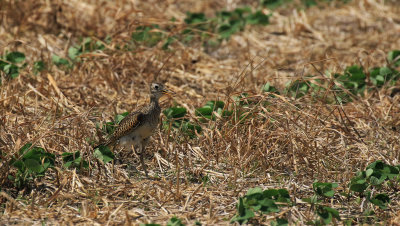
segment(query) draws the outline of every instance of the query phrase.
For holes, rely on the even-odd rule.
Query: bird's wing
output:
[[[114,131],[111,137],[103,144],[101,145],[106,146],[115,143],[118,139],[127,134],[131,131],[140,126],[143,121],[143,117],[144,115],[142,112],[138,111],[137,112],[133,112],[131,113],[122,120]]]

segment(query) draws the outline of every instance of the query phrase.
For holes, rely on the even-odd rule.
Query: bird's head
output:
[[[157,100],[162,97],[162,96],[166,94],[167,95],[173,95],[174,93],[174,92],[166,88],[163,84],[159,83],[152,83],[150,87],[150,91],[152,96],[156,98]]]

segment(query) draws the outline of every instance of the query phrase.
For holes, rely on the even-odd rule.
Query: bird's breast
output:
[[[143,139],[150,137],[152,135],[156,128],[152,125],[149,123],[147,123],[142,126],[139,127],[133,132],[138,135]]]
[[[154,132],[156,128],[154,128],[151,124],[147,123],[143,125],[139,127],[138,127],[129,133],[119,139],[119,145],[129,148],[132,146],[136,147],[136,146],[141,144],[143,140],[151,136]]]

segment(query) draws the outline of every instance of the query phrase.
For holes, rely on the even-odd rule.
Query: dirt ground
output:
[[[237,212],[236,206],[238,198],[254,187],[287,189],[296,205],[282,208],[281,212],[256,217],[252,224],[267,224],[279,217],[285,217],[291,225],[303,225],[319,217],[301,199],[312,195],[312,184],[315,180],[338,183],[337,192],[347,192],[350,179],[373,161],[382,160],[391,165],[400,165],[400,95],[391,95],[399,83],[360,95],[354,101],[343,104],[328,104],[307,96],[297,99],[283,94],[286,84],[310,74],[319,76],[343,72],[348,66],[359,65],[368,68],[388,65],[387,52],[400,48],[400,5],[395,1],[367,0],[354,0],[347,3],[325,3],[305,9],[298,0],[273,10],[265,8],[264,13],[271,14],[268,26],[252,25],[224,40],[216,47],[208,47],[195,40],[189,44],[174,42],[167,50],[163,50],[161,42],[153,46],[135,46],[130,49],[121,48],[131,41],[131,35],[139,26],[157,24],[162,28],[173,26],[165,35],[181,32],[185,27],[186,12],[202,12],[211,17],[221,10],[231,10],[246,5],[254,8],[258,7],[258,1],[195,1],[191,0],[145,1],[76,1],[22,1],[4,0],[0,7],[0,55],[15,51],[24,52],[27,65],[20,69],[18,78],[10,79],[1,71],[0,100],[0,149],[4,156],[0,162],[1,181],[0,198],[0,222],[5,225],[71,224],[88,225],[137,225],[141,223],[157,223],[163,225],[175,215],[185,224],[228,225]],[[177,93],[173,98],[162,98],[162,107],[181,106],[188,110],[186,118],[201,125],[202,131],[196,138],[190,139],[177,130],[168,130],[161,126],[153,136],[147,151],[146,164],[152,178],[147,178],[141,173],[130,172],[125,164],[113,163],[103,164],[93,156],[93,144],[101,140],[95,126],[113,120],[115,115],[134,110],[148,102],[148,85],[155,79],[160,80]],[[7,163],[25,143],[33,143],[56,156],[55,167],[48,170],[45,177],[36,179],[31,188],[15,189],[6,177],[17,171]],[[342,220],[349,220],[354,224],[397,224],[400,213],[399,197],[395,191],[388,191],[392,200],[387,210],[381,210],[374,206],[375,216],[367,219],[363,215],[366,204],[337,195],[328,201],[331,207],[338,209]],[[210,100],[219,100],[234,105],[234,97],[244,92],[248,93],[246,110],[250,116],[245,122],[232,123],[231,119],[218,118],[214,121],[200,122],[194,111]],[[106,48],[84,54],[85,59],[77,62],[70,68],[57,67],[52,60],[53,54],[67,58],[69,47],[80,44],[85,36],[101,42]],[[89,164],[88,169],[63,168],[61,153],[78,151]],[[282,93],[273,98],[261,89],[268,81]],[[136,157],[120,153],[124,160],[142,169]],[[46,65],[46,69],[36,73],[32,62],[42,60]],[[261,105],[262,101],[269,101],[268,107]]]

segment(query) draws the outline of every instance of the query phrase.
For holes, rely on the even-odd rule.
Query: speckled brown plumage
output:
[[[104,146],[113,145],[122,137],[130,133],[136,129],[137,128],[143,125],[147,120],[146,118],[150,118],[152,114],[153,116],[151,117],[159,117],[161,110],[159,106],[157,110],[156,107],[157,104],[151,103],[151,104],[143,108],[138,111],[133,112],[126,116],[119,124],[117,128],[116,128],[111,136],[104,144],[100,144]],[[154,124],[156,128],[159,120],[155,119],[157,122],[151,123]]]
[[[143,157],[143,153],[146,145],[150,137],[156,130],[158,126],[161,109],[158,102],[160,97],[164,94],[168,94],[172,92],[165,88],[162,84],[158,83],[152,83],[150,87],[150,104],[137,111],[131,113],[123,119],[113,133],[106,142],[101,144],[96,147],[114,145],[118,143],[126,148],[130,149],[134,148],[140,154],[140,158],[143,168],[147,177],[148,175],[144,162]]]

